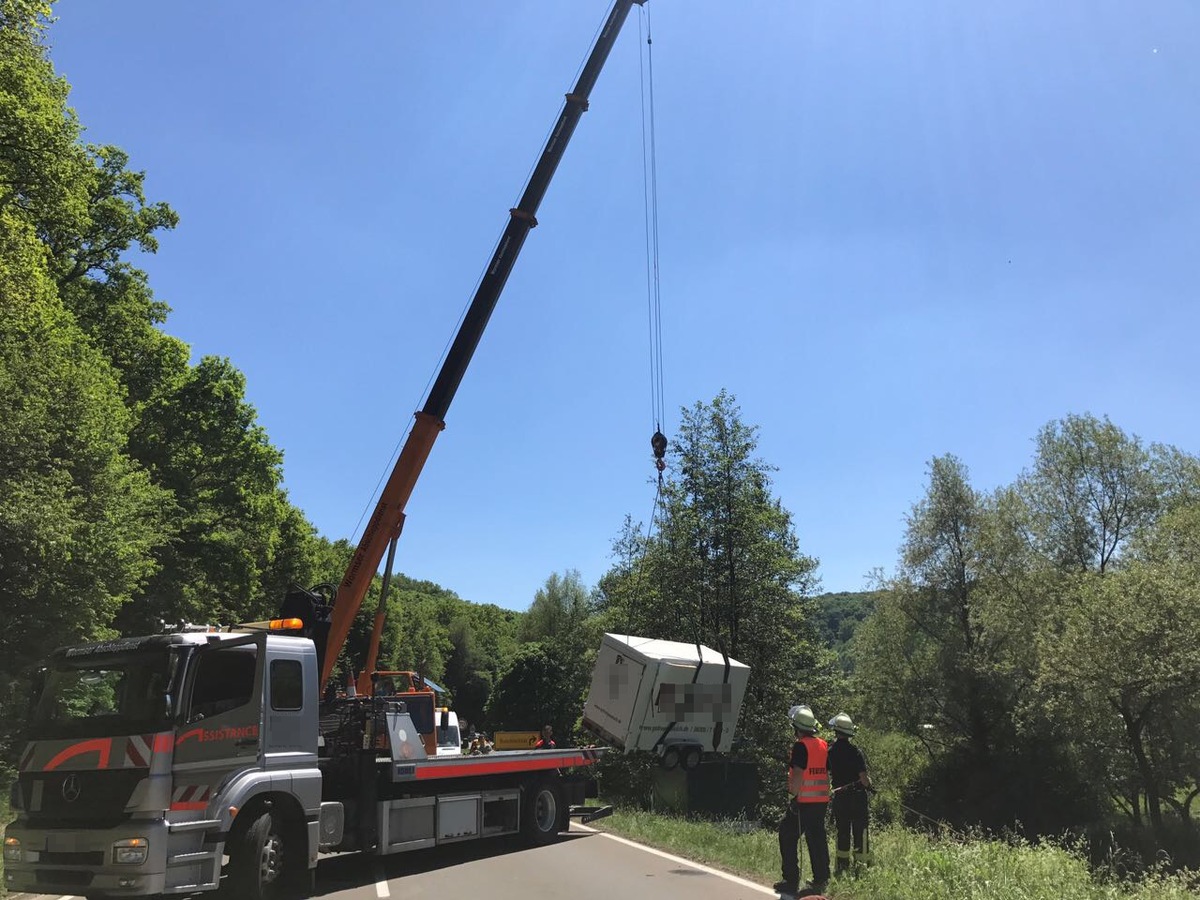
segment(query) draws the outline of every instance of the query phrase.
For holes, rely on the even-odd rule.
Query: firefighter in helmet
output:
[[[811,709],[804,705],[796,705],[789,710],[788,717],[794,729],[795,741],[792,747],[787,779],[789,799],[788,809],[778,827],[783,879],[773,887],[782,894],[797,895],[800,877],[798,843],[801,833],[805,837],[812,869],[812,880],[799,895],[821,893],[827,884],[830,876],[829,856],[825,824],[830,788],[827,766],[828,744],[816,736],[817,722]]]
[[[867,832],[869,813],[868,791],[872,789],[865,754],[850,741],[857,729],[850,716],[843,712],[833,717],[828,724],[837,736],[828,751],[828,765],[833,789],[832,808],[836,826],[836,871],[843,872],[850,868],[852,858],[859,863],[870,863],[870,858]],[[850,850],[853,842],[853,858]]]

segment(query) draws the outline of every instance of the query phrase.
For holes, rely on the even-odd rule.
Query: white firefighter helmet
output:
[[[789,709],[788,717],[796,730],[810,734],[815,734],[817,729],[817,722],[815,716],[810,708],[806,705],[794,705]]]
[[[836,715],[829,721],[828,725],[838,734],[849,736],[853,736],[856,732],[856,728],[850,716],[844,712]]]

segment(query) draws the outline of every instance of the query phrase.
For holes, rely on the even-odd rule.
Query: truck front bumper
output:
[[[14,821],[5,831],[5,837],[20,840],[20,859],[10,858],[7,843],[4,870],[5,885],[9,891],[64,895],[101,893],[119,897],[162,893],[166,888],[167,825],[162,819],[130,820],[112,829],[54,829],[32,828]],[[147,842],[145,861],[140,863],[114,863],[114,843],[140,837]]]

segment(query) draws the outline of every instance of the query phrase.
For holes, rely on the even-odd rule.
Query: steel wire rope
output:
[[[626,613],[626,632],[628,636],[635,615],[645,568],[642,564],[649,549],[656,523],[661,517],[664,490],[663,461],[666,445],[661,429],[665,416],[664,381],[662,372],[661,303],[657,185],[657,167],[653,81],[652,36],[649,14],[644,5],[639,5],[639,78],[643,168],[643,195],[646,260],[648,330],[649,334],[651,419],[656,432],[652,443],[655,449],[657,474],[656,494],[644,539],[638,530],[639,557],[631,561],[633,580],[630,603]],[[644,56],[641,49],[643,39],[646,47]]]
[[[663,368],[659,224],[657,186],[657,163],[653,63],[653,42],[649,11],[641,5],[639,20],[639,48],[644,37],[646,49],[644,55],[639,51],[639,68],[643,157],[644,224],[647,260],[647,306],[649,339],[652,421],[657,432],[665,418],[665,398]]]

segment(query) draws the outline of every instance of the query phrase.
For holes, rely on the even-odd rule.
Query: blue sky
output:
[[[669,437],[682,407],[729,389],[752,425],[805,552],[819,557],[824,590],[861,590],[871,568],[893,569],[908,508],[921,497],[929,458],[952,451],[967,464],[978,489],[1009,483],[1029,462],[1038,428],[1071,412],[1104,415],[1141,438],[1200,452],[1195,344],[1200,318],[1200,9],[1185,0],[970,3],[649,0],[654,39],[665,396]],[[351,536],[408,425],[608,5],[608,0],[341,4],[58,0],[51,52],[91,141],[118,143],[147,174],[148,194],[173,204],[182,221],[145,265],[158,297],[174,308],[166,327],[202,354],[229,356],[248,378],[248,396],[284,458],[288,493],[327,537]],[[639,13],[634,10],[600,80],[410,503],[396,567],[474,600],[523,609],[549,574],[575,567],[590,585],[606,570],[624,515],[647,519],[653,500],[639,97]]]

